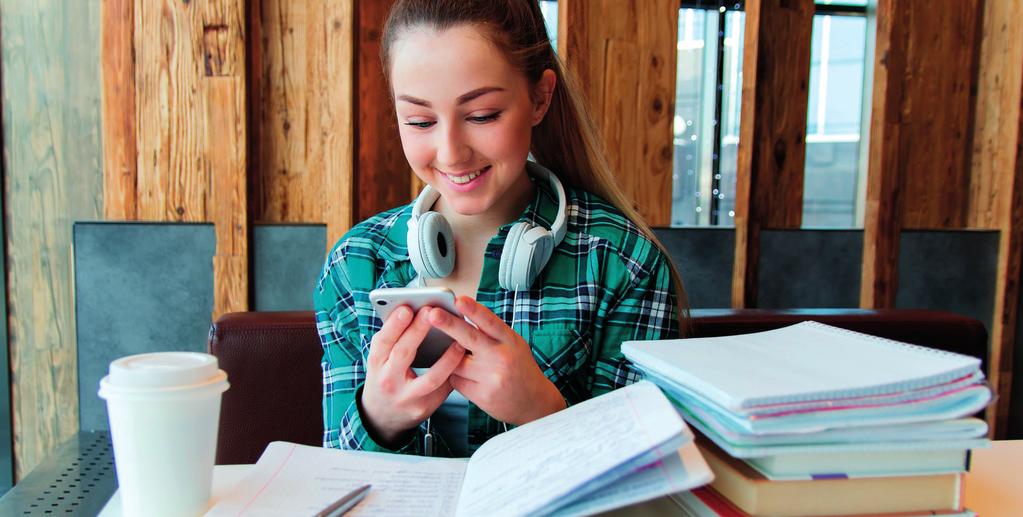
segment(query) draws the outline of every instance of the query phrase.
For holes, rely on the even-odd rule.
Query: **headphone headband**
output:
[[[555,219],[551,226],[550,230],[554,237],[554,246],[556,247],[563,240],[567,230],[567,197],[563,185],[554,173],[545,167],[535,162],[527,161],[526,164],[527,171],[533,172],[534,176],[539,176],[547,180],[552,188],[555,192],[558,202],[558,211]]]

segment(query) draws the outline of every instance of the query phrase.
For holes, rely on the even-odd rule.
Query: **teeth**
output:
[[[481,169],[467,175],[460,176],[456,176],[448,175],[447,176],[451,181],[457,184],[463,184],[467,183],[471,181],[483,173],[483,169]]]

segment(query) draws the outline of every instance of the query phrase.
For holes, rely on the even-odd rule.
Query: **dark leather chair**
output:
[[[231,388],[223,394],[216,464],[254,463],[270,441],[281,440],[312,445],[322,444],[322,374],[320,363],[322,352],[312,312],[249,312],[225,314],[212,325],[209,338],[209,349],[228,376]],[[761,331],[810,320],[884,337],[978,357],[986,363],[988,347],[986,329],[977,319],[940,311],[912,310],[805,309],[797,310],[757,310],[704,309],[693,311],[692,337],[707,337]]]

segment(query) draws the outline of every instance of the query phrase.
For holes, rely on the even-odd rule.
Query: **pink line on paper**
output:
[[[651,468],[658,468],[661,472],[662,476],[670,481],[671,477],[663,462],[663,458],[656,461],[656,465],[649,465],[644,467]],[[631,397],[626,397],[626,400],[632,412],[638,419],[640,415],[633,402]],[[642,428],[641,431],[649,442],[649,434]],[[642,467],[633,472],[639,472],[647,469]],[[678,455],[678,450],[673,453]]]
[[[297,447],[296,443],[292,445],[287,457],[281,463],[270,477],[247,504],[238,512],[238,516],[242,515],[263,493],[270,484],[278,475],[282,471],[284,466],[288,463]]]
[[[969,385],[935,394],[927,397],[908,399],[893,403],[857,404],[836,405],[825,407],[808,407],[801,410],[794,410],[750,416],[749,420],[760,420],[781,417],[788,417],[794,415],[802,415],[808,413],[824,413],[851,410],[866,410],[873,407],[884,407],[894,405],[912,404],[919,402],[925,402],[952,395],[975,388],[982,385],[974,384]]]
[[[943,383],[923,387],[915,388],[910,390],[876,394],[858,395],[830,398],[820,398],[796,402],[778,402],[753,406],[748,409],[766,409],[774,407],[783,407],[787,406],[839,401],[854,401],[862,399],[877,399],[892,398],[915,392],[920,392],[952,385],[963,382],[973,376],[973,374],[968,374]],[[972,386],[980,383],[979,382],[968,385]]]

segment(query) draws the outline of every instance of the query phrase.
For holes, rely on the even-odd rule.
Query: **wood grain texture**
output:
[[[878,3],[878,24],[865,217],[864,266],[861,286],[861,306],[868,308],[894,308],[897,287],[898,239],[903,228],[934,229],[966,227],[972,196],[970,171],[975,98],[975,70],[978,40],[979,1],[974,0],[955,3],[939,10],[925,0],[906,0],[895,2],[885,0]]]
[[[1020,92],[1023,81],[1023,32],[1023,24],[1023,2],[986,2],[984,8],[981,49],[978,68],[976,113],[970,174],[970,192],[967,226],[971,228],[1000,229],[1004,220],[1007,189],[1005,182],[1017,159],[1016,147],[1007,144],[1019,138],[1018,120],[1020,109]]]
[[[355,151],[354,146],[354,118],[351,108],[353,101],[354,49],[355,19],[354,0],[333,0],[326,3],[326,11],[323,21],[325,32],[326,58],[323,64],[325,82],[314,83],[316,92],[325,111],[319,115],[321,126],[324,130],[324,155],[322,167],[325,178],[319,201],[323,207],[321,216],[327,227],[327,250],[353,225]]]
[[[214,284],[214,318],[226,311],[248,309],[247,258],[247,165],[244,2],[240,0],[211,0],[203,2],[184,2],[169,0],[154,2],[138,0],[135,5],[135,52],[139,57],[136,69],[138,136],[137,217],[142,220],[212,222],[216,225],[217,243]]]
[[[566,65],[577,76],[603,136],[609,160],[626,194],[631,197],[645,220],[654,227],[670,225],[673,146],[672,120],[675,94],[678,3],[666,0],[635,1],[599,0],[563,0],[559,5],[559,53]]]
[[[96,76],[100,65],[100,3],[26,0],[10,0],[0,3],[2,46],[5,224],[9,337],[16,474],[20,479],[61,442],[78,430],[77,397],[77,361],[73,305],[71,235],[73,221],[100,218],[103,212],[102,201],[101,91]]]
[[[206,128],[212,179],[210,211],[216,234],[216,254],[214,258],[214,302],[213,321],[226,312],[246,311],[249,307],[248,245],[250,234],[247,218],[247,150],[245,104],[245,80],[240,76],[209,77],[205,82],[209,104],[208,122]]]
[[[966,227],[970,188],[971,135],[975,100],[975,57],[979,41],[977,27],[981,6],[980,0],[963,0],[936,8],[934,3],[926,0],[912,0],[904,2],[902,15],[896,23],[909,25],[905,66],[902,76],[904,83],[902,114],[903,129],[900,133],[899,145],[905,155],[900,166],[905,176],[903,227],[924,229],[961,228]]]
[[[134,43],[134,0],[103,0],[100,7],[101,15],[101,47],[103,127],[104,218],[108,220],[134,220],[136,216],[137,153],[135,132],[136,118],[135,112],[136,106]]]
[[[210,169],[211,187],[208,216],[215,225],[217,246],[214,261],[214,307],[212,316],[214,320],[224,313],[249,310],[249,238],[248,209],[246,81],[244,1],[238,0],[220,2],[211,2],[204,5],[203,24],[203,84],[207,107],[205,130],[205,151]]]
[[[863,257],[860,304],[864,308],[895,308],[899,243],[903,210],[903,177],[899,165],[901,160],[902,106],[904,93],[903,72],[906,66],[906,51],[909,26],[899,21],[907,4],[898,0],[878,0],[873,87],[865,207]]]
[[[380,212],[409,202],[418,191],[417,186],[404,155],[399,136],[393,102],[381,61],[381,46],[382,28],[394,0],[357,0],[358,31],[356,43],[357,95],[354,101],[358,120],[355,144],[358,154],[355,170],[355,182],[358,194],[355,200],[355,220],[363,220]]]
[[[138,149],[137,214],[140,220],[198,222],[208,221],[207,203],[210,178],[206,152],[205,128],[207,105],[202,81],[205,76],[204,36],[204,5],[219,4],[221,0],[205,2],[182,2],[178,0],[135,0],[135,35],[137,106],[137,145]]]
[[[785,1],[779,0],[755,0],[746,3],[746,17],[740,134],[737,164],[735,220],[736,230],[736,249],[733,269],[732,298],[733,308],[755,307],[760,233],[762,229],[799,228],[802,219],[807,105],[810,67],[810,48],[814,9],[812,0]]]
[[[351,224],[354,157],[353,130],[353,88],[354,0],[255,0],[249,3],[249,80],[252,159],[250,163],[252,213],[254,220],[270,222],[325,222],[328,226],[328,242],[333,243]]]
[[[1015,2],[986,2],[984,8],[982,37],[978,75],[978,93],[972,158],[968,223],[973,227],[1001,229],[988,376],[999,397],[994,408],[988,411],[988,420],[993,438],[1004,438],[1006,434],[1013,380],[1014,345],[1019,327],[1017,315],[1020,292],[1020,268],[1023,245],[1023,108],[1023,4]]]

